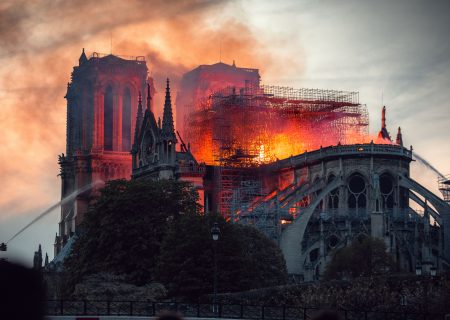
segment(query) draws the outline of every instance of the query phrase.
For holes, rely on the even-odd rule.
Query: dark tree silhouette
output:
[[[387,252],[386,244],[380,239],[370,237],[366,237],[362,239],[356,239],[348,246],[339,250],[337,250],[329,264],[328,264],[324,275],[325,279],[348,279],[363,276],[370,276],[386,274],[393,270],[394,263],[392,258]]]
[[[107,183],[93,206],[88,212],[81,227],[81,231],[65,263],[69,291],[87,275],[104,272],[126,276],[129,283],[140,285],[154,280],[154,270],[160,250],[160,246],[171,221],[177,220],[180,214],[194,214],[201,209],[197,203],[198,195],[189,183],[177,181],[134,181],[116,180]]]
[[[223,218],[217,215],[185,215],[173,223],[162,245],[161,254],[158,265],[158,277],[167,288],[172,296],[179,296],[195,298],[203,294],[213,293],[213,270],[214,246],[216,246],[218,273],[218,292],[234,292],[270,286],[285,284],[287,279],[287,272],[285,263],[282,253],[274,242],[252,227],[225,222]],[[222,234],[217,242],[212,240],[211,231],[214,222],[218,223]]]

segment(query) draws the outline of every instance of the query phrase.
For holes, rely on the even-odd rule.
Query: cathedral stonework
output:
[[[61,198],[63,199],[80,189],[91,184],[105,182],[109,180],[123,178],[129,179],[132,171],[130,150],[132,146],[132,142],[138,105],[138,92],[144,91],[147,81],[152,82],[147,77],[148,71],[144,57],[124,58],[112,55],[102,55],[95,53],[88,59],[83,50],[79,60],[79,65],[74,67],[71,80],[68,84],[66,96],[67,104],[67,120],[66,153],[59,156],[60,173],[62,182]],[[62,206],[58,233],[55,239],[55,256],[59,253],[83,218],[93,194],[95,194],[96,188],[92,190],[84,192],[71,201]]]
[[[142,114],[142,99],[139,97],[136,121],[135,140],[131,151],[132,155],[133,179],[177,179],[190,181],[199,193],[201,203],[203,206],[203,179],[205,171],[205,166],[197,163],[190,150],[189,146],[185,145],[180,136],[180,148],[177,150],[178,141],[174,126],[169,80],[167,79],[163,116],[162,123],[160,119],[156,120],[155,116],[151,107],[151,102],[150,85],[147,86],[147,104],[144,114]]]
[[[154,91],[152,79],[147,77],[147,66],[143,58],[129,60],[111,55],[101,57],[95,54],[88,60],[83,50],[79,66],[75,67],[67,91],[67,153],[60,156],[63,199],[80,190],[97,182],[121,178],[144,179],[175,179],[189,181],[197,191],[205,214],[218,211],[228,222],[246,224],[257,228],[279,245],[284,255],[288,271],[294,278],[308,281],[319,279],[336,251],[349,245],[352,241],[369,236],[383,240],[396,263],[398,270],[410,272],[420,269],[426,275],[450,270],[450,201],[439,197],[415,181],[410,175],[410,164],[413,160],[413,150],[404,147],[402,133],[399,127],[394,143],[386,127],[386,107],[382,108],[382,125],[376,141],[360,143],[332,144],[268,162],[258,162],[259,156],[245,153],[242,149],[231,144],[219,147],[226,152],[207,165],[198,162],[194,156],[195,152],[175,129],[170,84],[167,79],[162,120],[155,117],[152,98]],[[55,241],[55,255],[69,247],[71,236],[76,230],[97,190],[93,188],[76,196],[73,201],[62,204],[60,229]],[[255,97],[243,90],[233,90],[229,103],[244,107],[239,101],[251,100]],[[238,70],[233,66],[226,72],[250,72],[259,86],[259,75],[254,69]],[[201,89],[207,80],[197,81],[190,77],[184,77],[187,88],[191,81]],[[205,122],[192,123],[184,129],[204,129]],[[221,112],[222,105],[217,105],[206,114]],[[255,107],[244,112],[261,112]],[[360,108],[360,104],[353,103],[351,108]],[[228,126],[235,128],[237,123],[231,122]],[[36,264],[42,263],[37,253]]]

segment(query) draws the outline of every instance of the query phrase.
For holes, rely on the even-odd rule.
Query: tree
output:
[[[216,247],[218,271],[218,292],[234,292],[269,286],[285,284],[287,279],[287,270],[283,256],[276,244],[253,227],[245,226],[226,222],[221,216],[215,215],[200,216],[186,214],[173,222],[169,231],[162,244],[160,257],[157,269],[158,278],[168,289],[170,295],[187,297],[193,299],[203,294],[213,293],[214,244]],[[214,222],[218,223],[221,230],[221,236],[217,242],[212,241],[211,228]]]
[[[387,252],[386,246],[383,240],[371,237],[366,237],[362,239],[356,239],[350,246],[337,250],[329,264],[327,266],[324,276],[327,279],[338,279],[353,278],[363,276],[369,276],[386,274],[393,270],[394,264],[392,258]]]
[[[171,180],[151,181],[136,181],[116,180],[108,182],[95,202],[86,215],[80,229],[81,231],[64,265],[68,279],[69,291],[86,276],[103,272],[126,276],[126,281],[132,284],[141,285],[154,280],[154,270],[162,241],[165,235],[170,221],[177,220],[180,214],[194,214],[201,209],[197,203],[198,195],[189,183]]]

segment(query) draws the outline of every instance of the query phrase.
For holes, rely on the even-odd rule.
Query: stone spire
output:
[[[39,270],[42,268],[42,251],[40,243],[39,245],[38,252],[37,250],[34,254],[33,264],[33,268]]]
[[[166,93],[165,100],[163,115],[162,124],[162,129],[161,133],[163,139],[172,140],[170,141],[176,142],[176,138],[173,119],[173,115],[171,101],[170,90],[169,79],[167,79]]]
[[[137,145],[139,136],[139,132],[141,128],[143,119],[142,97],[141,93],[139,90],[138,101],[138,106],[136,118],[135,129],[134,139],[133,148],[132,152],[137,152],[138,145],[137,147]]]
[[[396,140],[396,144],[400,146],[403,146],[403,142],[402,137],[401,129],[399,126],[398,129]]]
[[[386,128],[386,108],[387,107],[383,106],[382,113],[382,120],[381,129],[378,134],[378,138],[381,139],[392,141],[390,136]]]
[[[82,65],[83,63],[88,61],[87,56],[86,56],[84,48],[82,50],[82,54],[80,56],[79,61],[79,65]]]
[[[47,267],[49,263],[49,260],[48,255],[46,252],[45,259],[44,266]]]

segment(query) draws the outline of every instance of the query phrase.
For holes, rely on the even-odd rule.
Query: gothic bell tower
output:
[[[129,179],[131,175],[131,150],[138,106],[138,98],[139,92],[145,92],[146,82],[152,83],[151,79],[147,78],[148,71],[144,57],[121,57],[110,54],[106,55],[94,53],[88,58],[83,50],[79,60],[79,65],[74,67],[65,97],[67,101],[67,112],[66,153],[59,156],[62,184],[61,197],[63,199],[88,185],[98,185],[109,180],[124,178]],[[55,256],[61,250],[82,220],[88,208],[89,203],[96,190],[95,188],[77,196],[74,200],[62,206],[59,227],[59,232],[55,240]]]

